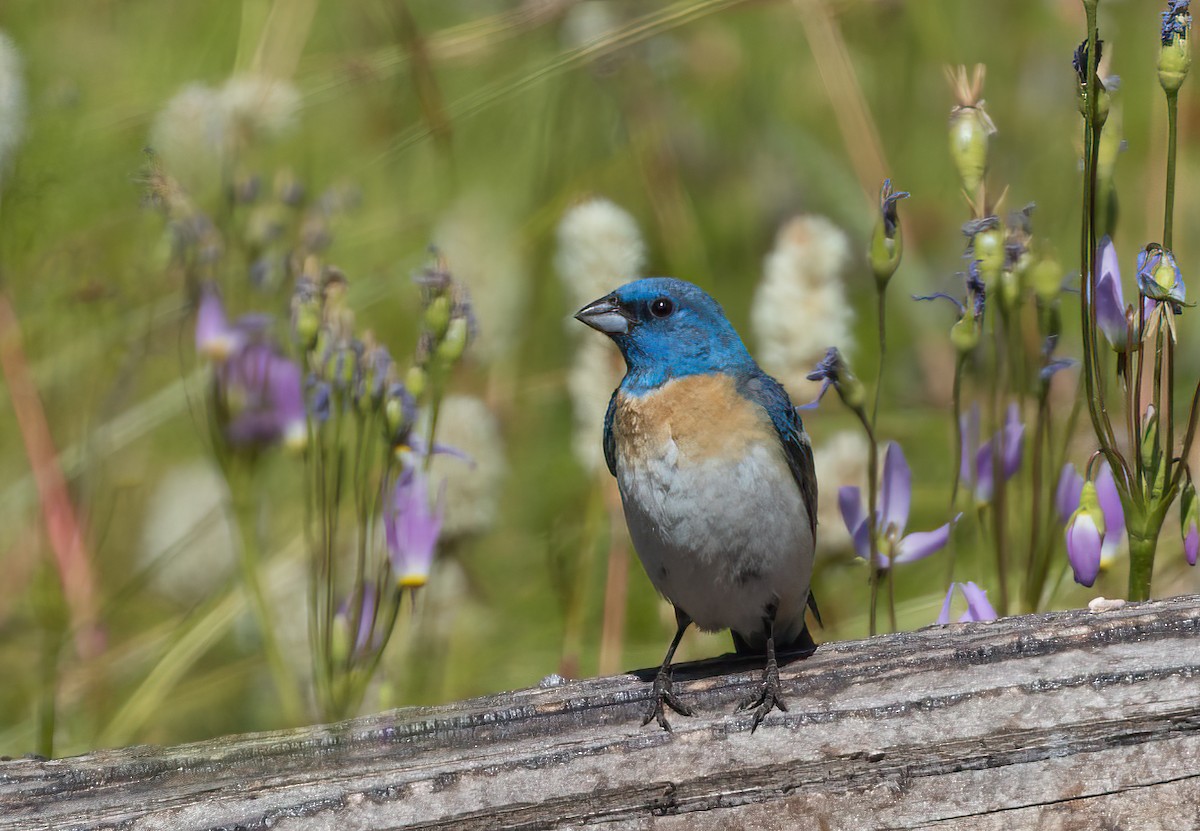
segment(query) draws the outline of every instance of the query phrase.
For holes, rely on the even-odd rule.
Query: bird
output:
[[[767,656],[761,686],[738,705],[753,710],[752,733],[773,709],[786,710],[775,651],[816,649],[806,622],[806,606],[821,620],[810,587],[813,568],[818,495],[812,447],[800,417],[783,386],[759,367],[717,301],[696,285],[675,278],[653,277],[632,281],[579,309],[575,318],[612,339],[625,359],[626,372],[612,396],[605,414],[603,448],[608,470],[616,479],[631,540],[652,585],[673,605],[677,629],[655,679],[643,726],[653,720],[670,732],[666,708],[688,717],[694,712],[672,692],[671,663],[685,632],[693,623],[703,631],[731,630],[737,653]]]

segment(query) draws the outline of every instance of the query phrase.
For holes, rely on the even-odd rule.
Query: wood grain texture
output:
[[[438,707],[405,709],[329,726],[225,738],[170,748],[134,747],[60,760],[0,762],[0,829],[390,829],[782,829],[973,829],[1200,829],[1200,597],[1182,597],[1097,614],[1083,611],[1016,617],[989,624],[963,624],[821,646],[815,655],[782,669],[789,712],[772,714],[755,734],[734,706],[759,680],[759,666],[730,658],[680,666],[675,688],[699,715],[673,718],[674,734],[640,725],[650,684],[630,674],[487,697]]]

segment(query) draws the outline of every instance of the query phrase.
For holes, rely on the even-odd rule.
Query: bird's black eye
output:
[[[649,308],[652,315],[657,318],[664,318],[670,315],[674,311],[675,307],[673,301],[665,297],[660,297],[651,301]]]

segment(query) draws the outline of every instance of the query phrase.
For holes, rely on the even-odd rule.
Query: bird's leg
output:
[[[664,704],[683,716],[693,716],[693,711],[673,694],[670,667],[675,652],[686,630],[693,621],[682,609],[675,607],[677,630],[655,679],[652,692],[652,704],[643,721],[644,725],[655,719],[663,729],[670,732],[671,728],[666,718]]]
[[[768,713],[776,707],[782,711],[787,711],[787,707],[782,697],[782,690],[776,658],[773,633],[774,621],[777,610],[777,604],[773,603],[767,606],[763,620],[767,636],[766,646],[767,662],[760,691],[756,694],[751,694],[740,703],[739,709],[755,708],[753,716],[751,731],[753,733]]]

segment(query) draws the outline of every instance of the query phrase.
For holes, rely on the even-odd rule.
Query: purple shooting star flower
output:
[[[995,478],[993,471],[993,446],[998,440],[1001,465],[1001,474],[1004,481],[1011,479],[1020,466],[1023,453],[1024,426],[1021,422],[1019,408],[1015,402],[1007,407],[1005,423],[998,433],[980,447],[979,442],[979,412],[977,406],[972,406],[971,411],[961,417],[962,453],[960,477],[964,483],[973,487],[976,502],[981,505],[990,504],[994,492]]]
[[[1137,280],[1139,289],[1144,296],[1159,303],[1168,302],[1174,307],[1186,305],[1186,288],[1176,261],[1172,253],[1156,243],[1152,243],[1139,253],[1137,260]]]
[[[952,583],[946,595],[942,609],[935,623],[942,625],[950,623],[950,609],[956,589],[962,594],[967,603],[967,609],[955,622],[977,622],[995,620],[998,616],[994,609],[988,600],[986,592],[973,582],[969,581],[965,583]]]
[[[215,286],[207,282],[201,288],[196,318],[195,337],[197,354],[218,363],[225,361],[241,347],[241,335],[237,330],[229,325],[221,298]]]
[[[1184,546],[1185,558],[1190,566],[1195,566],[1197,562],[1197,556],[1200,551],[1200,503],[1194,486],[1190,480],[1184,488],[1181,500],[1181,530]]]
[[[418,465],[407,469],[397,478],[390,501],[385,507],[384,517],[386,542],[393,571],[401,588],[419,588],[427,582],[442,527],[444,511],[443,497],[440,493],[435,503],[431,498],[427,482]]]
[[[1089,587],[1093,585],[1100,571],[1101,551],[1105,535],[1104,517],[1099,507],[1095,484],[1087,481],[1082,488],[1079,506],[1071,517],[1066,529],[1066,542],[1068,559],[1073,571],[1076,582]]]
[[[1118,261],[1114,245],[1109,237],[1105,236],[1101,242],[1098,257],[1099,276],[1096,285],[1095,305],[1097,324],[1113,348],[1120,353],[1126,351],[1128,337],[1128,324]]]
[[[1105,460],[1100,465],[1094,484],[1094,490],[1102,520],[1101,543],[1098,568],[1102,570],[1112,562],[1119,550],[1126,531],[1124,512],[1111,468]],[[1057,515],[1061,524],[1068,525],[1073,521],[1082,504],[1082,496],[1085,486],[1084,480],[1072,464],[1068,463],[1063,467],[1056,490],[1055,502]]]
[[[875,533],[878,554],[877,567],[884,571],[892,566],[921,559],[934,553],[948,542],[952,521],[933,531],[904,534],[908,519],[911,500],[911,472],[900,446],[889,441],[885,455],[883,477],[875,522],[869,522],[860,489],[854,486],[845,486],[839,489],[838,500],[841,513],[854,542],[856,554],[865,560],[870,560],[870,534]]]
[[[234,447],[263,447],[281,442],[290,448],[302,449],[307,441],[307,427],[301,371],[295,363],[280,355],[268,341],[251,333],[242,347],[218,368],[215,381],[225,438]]]

